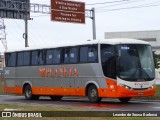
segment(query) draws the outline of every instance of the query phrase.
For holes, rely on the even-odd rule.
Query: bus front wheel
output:
[[[119,98],[120,102],[124,103],[128,103],[131,98]]]
[[[24,94],[26,99],[29,100],[35,100],[39,99],[39,96],[33,95],[32,93],[32,89],[30,85],[26,85],[24,89]]]
[[[91,103],[95,103],[100,102],[102,98],[99,97],[97,87],[95,85],[91,85],[88,89],[87,94],[88,92],[88,98]]]

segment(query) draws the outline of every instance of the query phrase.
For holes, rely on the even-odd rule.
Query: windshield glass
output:
[[[141,81],[153,80],[155,77],[155,72],[153,56],[151,48],[151,46],[147,45],[143,45],[139,44],[137,45],[133,44],[130,44],[126,45],[118,45],[118,49],[119,63],[119,77],[122,79],[132,81],[136,81],[134,80]]]

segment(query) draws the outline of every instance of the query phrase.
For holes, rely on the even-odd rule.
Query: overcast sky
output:
[[[86,3],[86,9],[90,9],[95,6],[96,12],[96,23],[97,39],[104,39],[104,33],[107,32],[130,31],[156,30],[160,30],[160,17],[159,13],[160,9],[160,0],[106,0],[78,0]],[[84,24],[63,23],[59,22],[55,22],[51,21],[49,14],[43,14],[31,13],[31,17],[34,20],[29,21],[29,46],[34,46],[48,44],[56,44],[60,42],[65,44],[66,42],[70,42],[85,41],[93,38],[92,31],[92,20],[86,17],[86,23]],[[5,21],[7,37],[8,49],[20,48],[24,48],[24,40],[22,36],[24,32],[24,20],[14,20],[4,19]],[[29,0],[33,3],[46,4],[50,5],[50,0]],[[0,53],[5,50],[0,42]],[[102,4],[88,5],[94,3],[104,3]],[[105,3],[107,2],[114,2],[112,3]],[[118,1],[123,1],[119,3]]]

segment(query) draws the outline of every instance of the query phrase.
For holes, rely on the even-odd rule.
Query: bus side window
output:
[[[51,50],[47,50],[46,57],[46,64],[52,64],[53,58],[53,50],[49,49]]]
[[[34,65],[38,65],[38,51],[32,51],[32,55],[31,64]]]
[[[97,48],[96,46],[90,46],[88,49],[88,62],[97,62],[98,58],[97,51],[98,53]]]
[[[23,55],[23,65],[28,66],[26,65],[30,65],[30,52],[24,52]]]
[[[22,66],[23,64],[23,52],[19,52],[18,55],[18,59],[17,64],[18,66]]]
[[[39,56],[38,54],[39,58],[39,65],[44,65],[45,64],[46,56],[46,51],[44,50],[39,50]]]
[[[59,49],[54,49],[53,52],[53,64],[59,64],[61,59],[61,50]]]
[[[16,53],[6,53],[6,66],[8,67],[12,67],[16,66]]]
[[[65,64],[70,62],[70,48],[64,48],[64,62],[62,63],[66,63]]]
[[[108,45],[104,44],[104,46],[102,43],[101,48],[101,60],[103,72],[105,76],[111,78],[116,79],[116,60],[114,46],[112,45]]]
[[[74,47],[76,48],[71,48],[70,51],[70,63],[77,63],[78,59],[78,48]]]
[[[9,63],[9,58],[11,54],[12,53],[6,53],[5,56],[5,64],[7,68]]]
[[[87,62],[88,51],[88,47],[81,47],[80,50],[80,62],[83,63]]]

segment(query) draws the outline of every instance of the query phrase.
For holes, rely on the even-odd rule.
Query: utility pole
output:
[[[7,27],[5,27],[3,18],[0,18],[0,40],[2,43],[5,49],[6,52],[7,48],[7,44],[6,35],[5,28]]]
[[[28,21],[29,15],[28,17],[29,7],[29,0],[26,0],[26,8],[24,20],[25,22],[25,34],[24,32],[23,37],[25,40],[25,47],[29,47],[28,42]]]
[[[24,22],[25,20],[25,34],[24,32],[23,37],[25,40],[25,47],[29,47],[28,42],[28,20],[25,18]]]
[[[92,11],[92,15],[91,20],[92,18],[92,26],[93,28],[92,27],[93,31],[93,40],[97,39],[96,38],[96,27],[95,14],[95,8],[92,8],[91,11]]]

